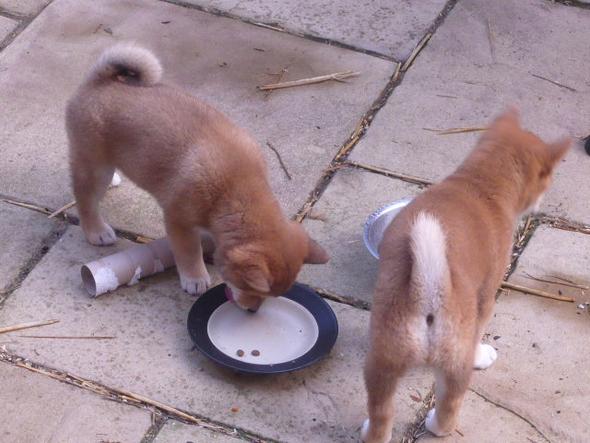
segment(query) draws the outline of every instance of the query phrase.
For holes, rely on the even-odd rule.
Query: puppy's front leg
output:
[[[184,226],[166,216],[166,229],[171,245],[182,287],[189,294],[198,296],[204,293],[211,284],[211,279],[204,262],[202,252],[200,233],[198,227],[190,227]]]

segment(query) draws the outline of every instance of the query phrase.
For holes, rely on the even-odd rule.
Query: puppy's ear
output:
[[[518,109],[515,105],[510,106],[502,113],[495,118],[489,128],[490,129],[498,129],[506,126],[507,125],[520,127],[520,114]]]
[[[250,267],[243,271],[242,276],[245,283],[252,289],[260,293],[269,293],[271,288],[271,283],[267,274],[263,269],[256,267]]]
[[[554,164],[561,160],[566,154],[569,150],[572,144],[572,140],[569,136],[560,140],[549,145],[551,158]]]
[[[308,236],[308,251],[303,263],[310,264],[323,264],[328,262],[330,258],[327,252],[314,240]]]
[[[547,147],[549,151],[549,157],[544,163],[540,173],[540,177],[544,178],[550,175],[553,171],[559,161],[564,157],[571,147],[572,141],[573,140],[569,137],[560,140],[556,142],[549,144]]]

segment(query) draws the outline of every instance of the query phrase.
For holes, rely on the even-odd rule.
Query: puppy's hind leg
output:
[[[387,443],[391,440],[394,415],[394,396],[398,381],[405,371],[405,368],[394,364],[386,357],[381,357],[377,355],[378,351],[371,350],[367,359],[365,369],[365,379],[368,396],[368,404],[369,418],[363,423],[361,431],[361,438],[364,443]]]
[[[106,191],[113,177],[114,171],[113,167],[81,159],[77,161],[72,161],[72,176],[74,193],[77,203],[81,226],[88,241],[92,244],[101,246],[113,244],[116,240],[116,236],[114,231],[102,218],[99,211],[99,203]]]
[[[198,227],[186,227],[174,220],[173,216],[165,213],[166,229],[171,245],[182,287],[187,293],[198,296],[204,293],[211,284],[211,279],[204,262],[200,234]]]
[[[446,436],[453,432],[461,405],[465,394],[468,388],[472,371],[473,354],[469,352],[469,357],[462,365],[458,365],[452,369],[436,369],[435,374],[435,407],[428,412],[425,423],[426,429],[437,436]]]

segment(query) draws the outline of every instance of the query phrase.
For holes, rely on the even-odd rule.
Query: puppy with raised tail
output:
[[[225,115],[178,88],[161,83],[162,68],[157,58],[147,49],[123,43],[105,51],[66,107],[66,124],[70,147],[71,175],[82,228],[88,241],[96,245],[111,245],[116,239],[114,231],[99,214],[99,202],[118,169],[139,186],[153,195],[163,210],[166,230],[172,247],[182,287],[190,294],[202,294],[210,284],[210,277],[203,261],[200,237],[201,230],[209,232],[217,245],[214,260],[229,288],[229,295],[243,308],[256,309],[265,297],[280,295],[292,285],[304,263],[326,263],[328,254],[305,233],[300,225],[287,219],[270,189],[264,158],[257,144],[246,131],[234,125]]]
[[[396,217],[386,231],[379,248],[380,257],[379,272],[372,307],[370,330],[370,347],[366,362],[365,371],[369,417],[362,426],[362,439],[367,443],[384,443],[390,441],[394,417],[393,395],[399,378],[411,367],[424,366],[432,368],[435,374],[435,408],[428,412],[426,428],[439,437],[453,432],[459,410],[474,368],[484,369],[492,365],[497,356],[494,348],[480,341],[492,314],[496,293],[509,262],[514,229],[520,216],[537,205],[550,184],[553,170],[570,147],[570,139],[547,144],[533,134],[522,129],[515,110],[510,110],[496,119],[483,135],[475,149],[452,175],[419,196]]]

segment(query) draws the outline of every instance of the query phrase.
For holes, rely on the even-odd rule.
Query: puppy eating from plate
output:
[[[468,387],[473,369],[486,369],[498,358],[494,347],[480,342],[493,310],[495,295],[510,260],[513,233],[519,218],[523,213],[538,206],[541,197],[550,185],[553,171],[570,146],[569,138],[548,145],[533,134],[522,129],[516,111],[510,110],[497,118],[483,135],[475,149],[454,173],[416,198],[397,215],[386,230],[379,247],[380,265],[371,314],[370,347],[365,368],[369,416],[362,428],[362,440],[367,443],[385,443],[390,441],[394,416],[393,396],[399,379],[410,367],[427,366],[435,371],[435,407],[426,416],[426,428],[437,436],[448,435],[453,431],[461,403]]]
[[[203,260],[200,236],[201,231],[210,232],[216,244],[214,260],[229,288],[228,296],[244,309],[257,309],[264,298],[282,294],[291,287],[304,263],[327,263],[328,254],[304,232],[302,227],[285,216],[269,185],[265,161],[258,145],[246,131],[236,126],[222,113],[179,89],[161,82],[162,68],[158,59],[148,50],[131,44],[120,44],[105,51],[68,104],[66,112],[66,125],[70,147],[70,162],[74,194],[77,202],[81,226],[88,241],[95,245],[109,245],[116,241],[115,233],[99,214],[99,203],[117,169],[155,198],[163,210],[166,230],[171,244],[182,287],[187,293],[201,295],[212,283]]]

